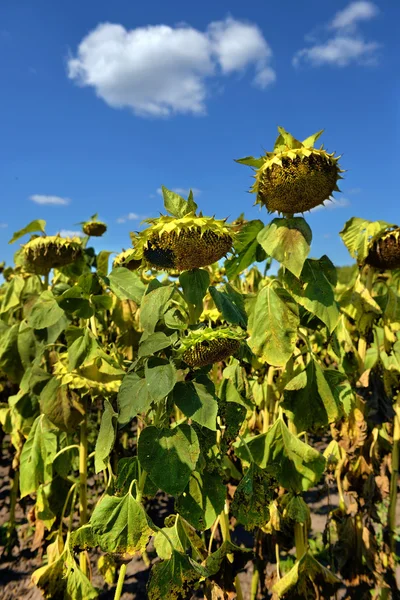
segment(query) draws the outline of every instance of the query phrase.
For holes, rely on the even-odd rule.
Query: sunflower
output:
[[[370,265],[378,269],[385,270],[391,270],[400,268],[400,228],[396,228],[385,232],[373,240],[365,262]]]
[[[245,339],[246,335],[244,332],[226,327],[214,329],[207,328],[190,331],[188,335],[181,340],[181,344],[178,353],[186,364],[187,363],[190,367],[200,367],[215,363],[226,359],[230,356],[234,354],[239,350],[241,342]]]
[[[132,241],[134,248],[133,258],[138,259],[144,259],[148,266],[157,270],[171,270],[180,272],[210,265],[216,262],[228,253],[232,248],[234,232],[225,220],[217,220],[211,217],[196,216],[193,212],[181,218],[177,218],[170,216],[162,216],[156,219],[145,220],[150,226],[141,232],[132,235]]]
[[[131,271],[135,270],[140,267],[142,261],[134,258],[134,249],[130,249],[122,252],[115,257],[113,263],[113,268],[122,267],[126,268]]]
[[[46,274],[53,268],[59,268],[75,261],[82,255],[82,247],[79,238],[63,238],[59,236],[41,236],[33,238],[23,246],[23,256],[28,267],[38,274]]]
[[[300,142],[282,128],[278,126],[279,134],[272,152],[266,152],[265,156],[257,159],[250,156],[236,161],[256,168],[255,181],[251,191],[257,194],[256,203],[263,205],[271,212],[277,212],[290,215],[310,210],[328,200],[334,191],[340,191],[337,184],[342,172],[338,163],[339,158],[325,151],[322,146],[318,149],[314,148],[315,141],[322,135],[322,130]]]

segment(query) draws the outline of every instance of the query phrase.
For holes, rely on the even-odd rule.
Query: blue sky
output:
[[[93,1],[3,0],[0,7],[0,182],[0,259],[9,262],[18,246],[7,246],[11,235],[34,218],[47,219],[49,235],[61,230],[77,230],[76,223],[97,212],[110,226],[101,246],[112,251],[129,247],[129,231],[138,229],[141,217],[155,216],[162,210],[161,185],[174,189],[196,188],[195,198],[204,213],[234,219],[243,210],[248,218],[272,219],[265,211],[252,206],[255,198],[246,192],[252,182],[250,169],[234,163],[233,159],[251,154],[258,156],[272,147],[280,124],[301,140],[317,130],[325,129],[322,141],[327,149],[342,154],[341,166],[347,170],[335,203],[329,208],[305,215],[314,232],[312,256],[327,254],[339,265],[350,261],[338,233],[351,215],[400,223],[397,172],[399,129],[399,44],[397,40],[400,6],[396,1],[323,2],[319,0],[271,2],[265,0],[204,2],[170,1],[136,2],[99,0]]]

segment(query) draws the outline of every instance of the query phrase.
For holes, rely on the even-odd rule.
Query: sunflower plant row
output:
[[[131,245],[117,256],[91,248],[89,239],[101,236],[108,227],[94,215],[82,225],[82,237],[72,239],[46,235],[46,221],[36,220],[14,234],[10,242],[23,241],[12,266],[1,265],[4,281],[0,288],[0,423],[13,452],[10,518],[0,533],[5,554],[14,552],[20,540],[14,509],[20,500],[30,500],[35,549],[43,551],[43,565],[32,573],[32,580],[46,598],[76,600],[96,598],[101,590],[91,582],[95,561],[107,587],[115,585],[115,600],[120,599],[129,562],[140,556],[151,570],[147,588],[148,600],[203,598],[209,599],[308,598],[385,598],[396,598],[396,505],[400,433],[400,228],[390,223],[351,218],[340,234],[354,261],[351,267],[336,268],[328,257],[309,258],[312,231],[301,214],[329,200],[343,174],[336,156],[314,146],[322,131],[301,142],[281,128],[273,150],[260,158],[248,157],[236,161],[254,169],[256,202],[278,216],[267,222],[239,218],[232,223],[201,214],[191,192],[187,199],[163,187],[165,215],[146,221],[144,230],[131,234]],[[312,496],[327,493],[327,507],[323,533],[312,528]],[[272,259],[278,263],[277,275],[269,274]],[[251,573],[247,587],[242,572]]]

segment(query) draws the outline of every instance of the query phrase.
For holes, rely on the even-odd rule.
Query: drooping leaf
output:
[[[215,286],[210,286],[209,289],[210,294],[216,306],[221,313],[224,319],[229,323],[246,327],[247,321],[247,316],[244,307],[244,301],[243,296],[228,283],[227,283],[222,290],[217,290]]]
[[[244,525],[246,529],[252,530],[256,527],[262,527],[269,521],[269,505],[274,496],[276,484],[276,480],[264,469],[262,469],[252,462],[236,489],[231,506],[232,513],[240,523]]]
[[[170,559],[158,563],[152,568],[147,590],[149,600],[183,600],[191,597],[194,584],[204,575],[200,566],[198,565],[187,556],[174,550]]]
[[[271,467],[279,483],[284,487],[297,493],[307,490],[318,482],[325,468],[325,460],[323,455],[291,433],[282,419],[278,418],[270,428],[268,432],[247,440],[247,445],[257,465],[262,468]],[[234,452],[241,458],[249,462],[248,449],[241,443]]]
[[[149,393],[146,380],[139,377],[137,373],[134,372],[126,374],[119,389],[117,400],[119,413],[118,421],[122,426],[128,423],[135,417],[143,412],[146,412],[151,406],[152,399]]]
[[[25,282],[22,276],[15,275],[7,284],[5,292],[3,296],[0,308],[0,314],[3,314],[14,308],[16,308],[19,304],[21,299],[21,295],[25,285]]]
[[[154,544],[157,554],[161,559],[166,560],[171,558],[173,549],[185,554],[191,547],[196,555],[202,558],[207,555],[204,543],[193,528],[179,515],[171,515],[165,521],[169,523],[163,530],[157,533],[154,539]],[[171,547],[171,541],[173,547]]]
[[[84,413],[83,408],[79,402],[79,396],[72,391],[67,385],[62,385],[60,380],[52,377],[45,385],[40,394],[40,404],[42,412],[55,426],[62,430],[70,433],[74,432],[83,418]]]
[[[141,306],[140,317],[140,326],[149,333],[153,333],[156,325],[168,307],[168,302],[173,294],[174,288],[173,284],[166,286],[161,286],[147,292],[143,298]]]
[[[92,333],[89,329],[85,329],[84,333],[73,342],[71,346],[68,347],[68,357],[70,370],[78,368],[95,357],[98,350],[98,344]]]
[[[98,597],[98,591],[95,589],[69,552],[67,553],[66,568],[66,585],[65,600],[93,600]]]
[[[57,437],[54,428],[45,415],[42,414],[36,418],[33,424],[28,437],[23,447],[20,462],[20,489],[22,498],[36,491],[40,484],[48,483],[52,477],[52,467],[53,459],[57,451]]]
[[[140,434],[138,445],[138,455],[140,464],[155,484],[164,491],[172,495],[178,494],[184,490],[195,467],[200,453],[199,442],[195,430],[187,424],[183,424],[172,429],[159,429],[153,426],[146,427]]]
[[[120,497],[105,495],[95,508],[90,520],[90,524],[94,538],[99,547],[105,552],[110,553],[126,553],[133,555],[137,552],[143,552],[147,545],[149,538],[153,533],[146,514],[140,503],[138,503],[129,491],[125,496]]]
[[[110,273],[108,277],[110,288],[117,297],[121,300],[132,300],[138,304],[140,304],[145,290],[145,286],[138,274],[124,267],[115,267]]]
[[[108,274],[109,256],[113,253],[110,251],[109,251],[104,250],[100,251],[96,258],[97,272],[102,275],[107,276]]]
[[[253,263],[257,261],[260,245],[257,239],[257,235],[264,227],[262,221],[258,220],[254,220],[246,223],[242,226],[234,241],[234,246],[235,254],[230,258],[225,261],[226,272],[229,279],[234,279]]]
[[[333,422],[339,417],[339,408],[328,382],[324,375],[325,371],[320,366],[316,360],[312,359],[307,366],[305,371],[305,375],[307,379],[305,386],[300,389],[285,390],[283,406],[289,417],[293,421],[299,432],[312,430],[313,428],[323,426]]]
[[[250,334],[248,341],[249,346],[260,361],[276,366],[284,366],[292,355],[296,345],[297,337],[297,331],[300,321],[297,306],[287,291],[280,287],[267,285],[259,291],[255,305],[253,305],[249,318],[248,330]]]
[[[106,468],[108,464],[108,458],[115,442],[118,413],[113,410],[112,406],[108,400],[104,398],[104,411],[102,415],[100,426],[95,448],[95,472],[97,473]]]
[[[174,402],[183,413],[184,415],[203,426],[214,431],[216,430],[216,421],[218,410],[218,405],[213,382],[205,375],[200,375],[194,381],[184,382],[178,382],[173,389],[172,397]]]
[[[64,314],[64,312],[58,304],[54,296],[50,290],[47,290],[42,293],[33,307],[31,312],[28,318],[28,322],[31,327],[35,329],[44,329],[56,324]]]
[[[304,263],[309,253],[312,237],[311,229],[302,217],[294,217],[292,218],[278,218],[274,219],[263,229],[258,234],[257,239],[267,254],[283,265],[297,277],[301,274]]]
[[[334,289],[336,285],[336,271],[334,266],[327,256],[324,256],[319,259],[306,259],[300,278],[296,279],[290,272],[285,273],[284,278],[285,283],[288,290],[295,300],[308,311],[319,318],[328,328],[331,333],[334,330],[339,320],[340,315],[337,303],[334,296]]]
[[[205,471],[203,474],[196,471],[191,473],[189,482],[185,490],[177,499],[176,508],[179,514],[191,524],[195,529],[203,531],[209,529],[223,509],[226,497],[226,489],[219,475],[215,473],[209,473]]]
[[[210,276],[207,270],[201,269],[195,269],[183,272],[179,277],[179,281],[182,287],[184,297],[187,302],[195,306],[196,314],[199,317],[203,309],[203,300],[210,282]]]
[[[311,598],[315,597],[315,590],[322,586],[326,597],[330,597],[341,584],[341,581],[332,572],[322,565],[308,552],[299,559],[290,571],[273,586],[273,591],[281,598],[285,597],[288,593],[295,590],[297,598]]]
[[[38,219],[40,220],[35,220],[31,221],[28,225],[14,233],[12,237],[8,243],[11,244],[28,233],[32,233],[37,232],[45,233],[46,221]]]
[[[145,368],[145,378],[147,386],[147,389],[152,399],[157,402],[166,397],[172,390],[177,380],[177,373],[174,365],[166,359],[155,357],[151,357],[147,362]]]

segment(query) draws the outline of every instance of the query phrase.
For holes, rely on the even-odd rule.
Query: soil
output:
[[[6,555],[0,541],[0,600],[41,600],[43,597],[39,589],[31,583],[31,572],[43,565],[43,546],[31,551],[34,529],[29,521],[29,512],[35,502],[28,497],[18,502],[16,508],[16,521],[18,528],[18,542],[12,550],[11,556]],[[323,532],[329,511],[338,506],[338,496],[334,487],[328,490],[325,485],[321,485],[305,493],[305,499],[311,510],[312,523],[311,538]],[[147,600],[146,587],[150,571],[141,558],[134,558],[128,565],[122,596],[122,600]],[[8,444],[3,441],[0,457],[0,528],[9,521],[10,478],[12,455]],[[99,591],[99,600],[113,600],[116,586],[105,583],[97,567],[97,563],[100,553],[92,552],[90,558],[92,573],[92,583]],[[171,501],[161,493],[147,508],[151,518],[158,526],[162,526],[164,518],[172,510]],[[250,562],[239,575],[244,599],[250,598],[252,567]],[[239,526],[233,535],[233,542],[242,543],[249,547],[253,545],[253,536]],[[156,559],[156,555],[150,544],[148,554],[152,564]],[[95,490],[97,481],[92,480],[88,482]],[[270,575],[275,569],[275,565],[270,565]],[[200,593],[192,598],[204,598]],[[397,512],[400,517],[400,504]]]

